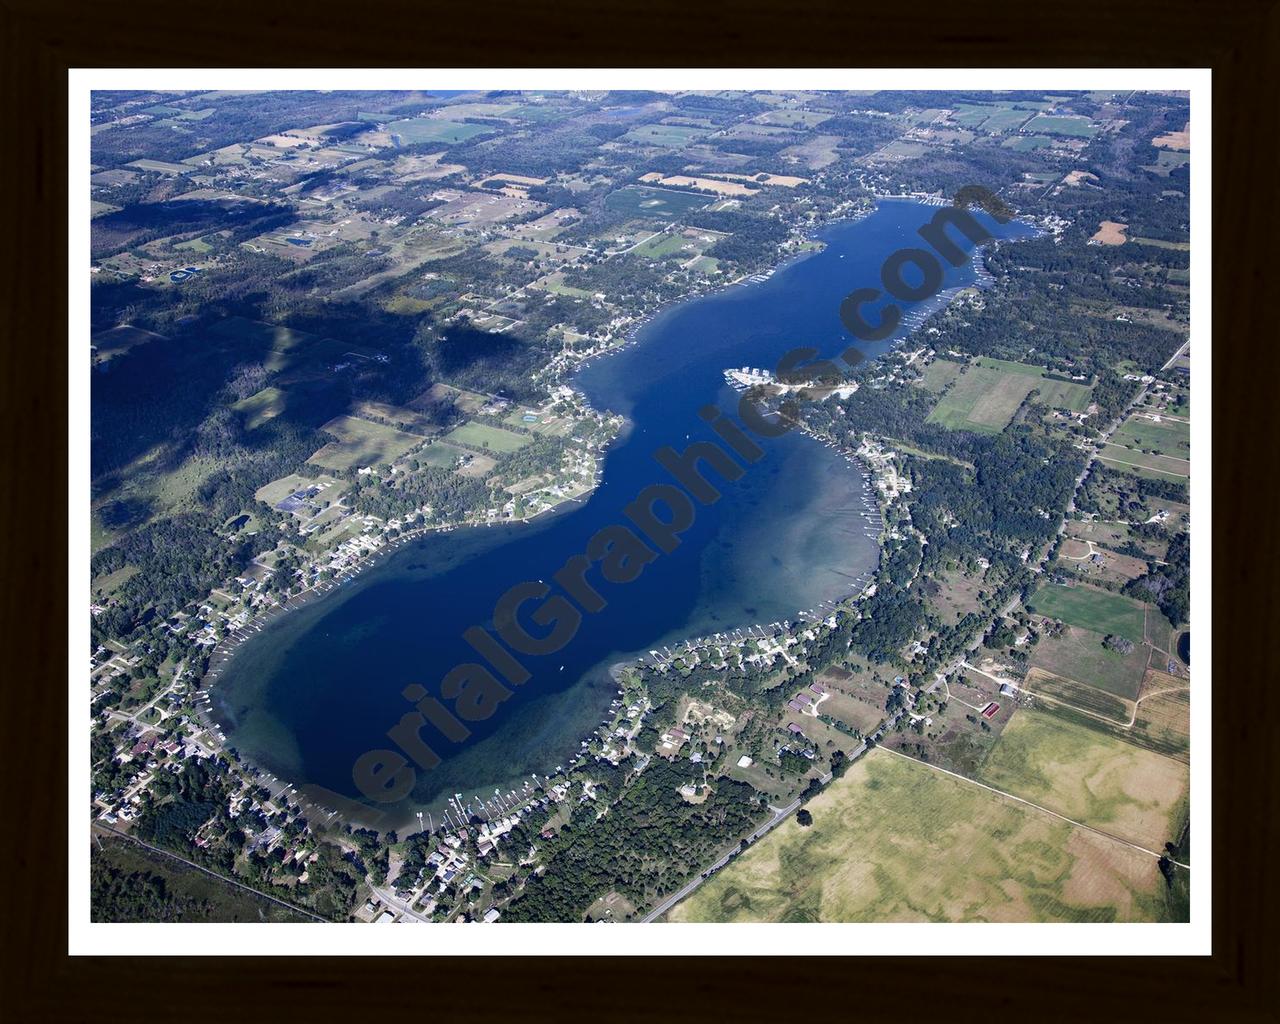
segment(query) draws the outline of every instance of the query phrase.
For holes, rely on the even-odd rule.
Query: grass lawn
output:
[[[668,915],[671,921],[771,922],[956,921],[1160,921],[1179,916],[1168,903],[1156,859],[964,780],[877,748],[808,804],[814,823],[806,829],[791,818],[717,874]]]
[[[1023,707],[1012,717],[981,770],[982,781],[1147,849],[1157,851],[1180,834],[1187,807],[1190,774],[1186,764],[1052,714]]]
[[[1037,614],[1043,615],[1102,634],[1118,634],[1137,643],[1144,637],[1144,610],[1141,604],[1128,598],[1109,592],[1086,587],[1045,584],[1038,588],[1028,605]]]
[[[451,430],[446,436],[444,440],[469,447],[505,453],[516,451],[530,443],[532,439],[528,436],[483,424],[470,422]]]

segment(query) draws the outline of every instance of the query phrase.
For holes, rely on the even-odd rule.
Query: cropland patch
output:
[[[814,821],[807,829],[791,818],[721,871],[669,914],[671,921],[783,922],[788,921],[1160,921],[1174,917],[1155,858],[962,779],[885,750],[873,750],[806,805]]]
[[[1031,654],[1031,665],[1062,677],[1084,680],[1097,687],[1124,699],[1136,699],[1150,657],[1148,648],[1140,643],[1141,634],[1125,638],[1134,641],[1134,648],[1128,655],[1105,647],[1103,634],[1068,625],[1059,636],[1043,635]]]
[[[1085,629],[1104,634],[1116,634],[1137,642],[1144,636],[1144,610],[1141,604],[1128,598],[1109,592],[1086,587],[1046,584],[1039,587],[1028,604],[1035,614],[1048,616]]]
[[[528,436],[485,424],[470,422],[451,430],[443,440],[466,447],[505,453],[516,451],[530,443],[532,438]]]
[[[365,467],[390,463],[423,443],[424,437],[401,431],[389,426],[345,415],[336,417],[325,424],[322,429],[339,439],[326,445],[308,459],[309,463],[326,468],[341,471],[356,467]]]
[[[423,118],[412,118],[391,122],[386,129],[389,134],[400,139],[402,144],[407,145],[435,142],[455,144],[493,130],[493,126],[481,125]]]
[[[1039,114],[1024,125],[1023,130],[1029,133],[1041,133],[1073,137],[1090,138],[1097,134],[1100,128],[1086,117]]]
[[[1126,241],[1126,234],[1127,224],[1119,222],[1104,220],[1089,241],[1106,245],[1123,245]]]
[[[1186,764],[1060,717],[1033,709],[1020,709],[1003,732],[981,770],[982,781],[1152,851],[1161,851],[1167,841],[1177,840],[1187,809],[1189,774]]]
[[[605,200],[605,208],[628,217],[643,217],[664,220],[675,220],[696,209],[700,209],[712,202],[712,197],[685,192],[641,186],[629,186],[611,193]]]

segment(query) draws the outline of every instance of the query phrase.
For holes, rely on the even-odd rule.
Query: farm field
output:
[[[104,362],[127,352],[134,347],[154,341],[166,340],[165,336],[140,328],[129,325],[123,325],[97,333],[91,337],[91,343],[93,350],[92,360],[94,364]]]
[[[1141,685],[1142,695],[1138,701],[1124,700],[1127,711],[1122,720],[1099,713],[1102,697],[1084,692],[1093,688],[1059,677],[1059,682],[1045,685],[1045,675],[1040,669],[1032,668],[1026,684],[1038,711],[1078,727],[1091,730],[1184,763],[1189,763],[1190,737],[1190,692],[1186,680],[1153,670],[1148,671]],[[1082,688],[1072,692],[1072,685]]]
[[[387,132],[400,138],[407,145],[432,142],[455,144],[492,130],[489,126],[421,118],[409,118],[392,122],[387,125]]]
[[[752,119],[758,123],[793,128],[812,128],[830,119],[833,115],[829,113],[788,109],[774,109],[763,113]]]
[[[1118,634],[1136,642],[1144,636],[1144,611],[1142,605],[1128,598],[1109,592],[1085,587],[1045,584],[1040,586],[1028,603],[1038,615],[1044,615],[1081,628],[1104,634]]]
[[[1033,386],[1033,380],[1021,374],[1005,374],[994,368],[981,366],[975,363],[966,367],[949,391],[943,395],[926,420],[954,430],[960,429],[985,433],[999,433],[1006,426]]]
[[[337,437],[338,441],[327,444],[308,459],[309,463],[326,468],[341,471],[352,468],[378,465],[392,462],[423,443],[424,437],[403,432],[388,426],[343,415],[334,418],[322,427],[324,431]]]
[[[1046,378],[1046,368],[985,357],[981,357],[966,365],[929,415],[928,420],[948,428],[993,433],[1002,431],[1032,389],[1038,390],[1040,403],[1081,412],[1087,407],[1091,387],[1080,383]],[[931,380],[928,371],[939,364],[938,360],[926,370],[925,385],[930,391],[950,369],[939,370]]]
[[[1098,455],[1101,460],[1137,475],[1172,480],[1184,480],[1188,478],[1190,469],[1188,461],[1169,456],[1148,454],[1125,447],[1109,443]]]
[[[1099,132],[1099,127],[1084,117],[1055,116],[1039,114],[1023,126],[1026,131],[1077,137],[1091,138]]]
[[[532,439],[528,436],[484,424],[469,422],[456,428],[445,435],[444,440],[472,448],[487,449],[503,453],[516,451],[530,443]]]
[[[1037,149],[1051,147],[1055,144],[1053,140],[1045,136],[1031,135],[1018,135],[1005,140],[1002,144],[1005,147],[1021,152],[1033,151]]]
[[[920,382],[920,387],[935,394],[941,394],[952,381],[956,379],[964,368],[964,363],[938,358],[924,368],[924,375]]]
[[[1187,805],[1190,778],[1186,764],[1056,715],[1025,707],[1014,714],[981,769],[982,781],[1149,850],[1158,851],[1180,834]]]
[[[972,783],[882,749],[874,749],[808,804],[814,823],[806,829],[791,818],[717,874],[667,916],[673,922],[892,921],[1157,921],[1175,918],[1155,858]]]
[[[621,141],[645,145],[653,145],[674,148],[682,148],[707,135],[707,129],[681,125],[653,124],[634,128],[621,137]]]
[[[1159,423],[1146,416],[1133,415],[1129,418],[1113,436],[1114,443],[1127,447],[1140,449],[1156,454],[1170,456],[1180,459],[1189,459],[1191,450],[1190,443],[1190,423],[1179,420],[1162,419]]]
[[[1037,379],[1034,388],[1039,391],[1039,400],[1042,404],[1078,412],[1084,411],[1089,401],[1092,386],[1078,382],[1057,379],[1048,375],[1049,371],[1044,367],[987,357],[980,357],[975,361],[979,365],[997,369],[1008,374],[1023,374]]]
[[[712,201],[712,197],[692,193],[640,186],[629,186],[611,193],[605,200],[605,207],[626,216],[655,218],[663,220],[675,220],[692,210],[702,208]]]
[[[1143,168],[1159,175],[1167,177],[1174,171],[1190,162],[1190,153],[1174,151],[1165,149],[1158,152],[1156,163]]]
[[[1097,687],[1052,674],[1038,668],[1032,667],[1022,688],[1026,692],[1039,696],[1046,696],[1055,701],[1064,702],[1076,708],[1099,716],[1120,725],[1128,725],[1134,702],[1124,700]]]
[[[149,171],[173,175],[178,175],[190,172],[194,169],[186,164],[178,164],[148,159],[142,159],[131,162],[127,166]]]
[[[1134,651],[1127,655],[1103,647],[1103,634],[1069,625],[1060,637],[1043,636],[1031,653],[1031,665],[1057,675],[1084,681],[1116,696],[1127,699],[1136,699],[1149,659],[1149,649],[1140,643],[1141,633],[1131,637],[1135,644]]]
[[[283,412],[285,401],[285,393],[278,388],[271,386],[259,391],[252,395],[233,404],[231,408],[240,413],[245,429],[251,431]]]

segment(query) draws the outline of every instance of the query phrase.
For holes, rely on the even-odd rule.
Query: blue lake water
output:
[[[642,328],[635,345],[582,369],[576,381],[595,407],[625,414],[629,426],[606,454],[601,485],[583,502],[529,524],[456,531],[408,543],[349,584],[277,620],[237,652],[213,688],[214,713],[241,754],[330,806],[361,797],[352,780],[353,763],[368,750],[393,746],[385,735],[412,706],[401,692],[415,682],[438,694],[441,677],[455,665],[478,659],[460,636],[469,626],[491,626],[494,604],[508,587],[524,581],[547,580],[603,526],[627,522],[621,509],[649,484],[672,482],[652,456],[659,448],[717,439],[697,411],[710,402],[733,412],[739,398],[722,379],[726,367],[774,368],[784,351],[810,345],[832,359],[853,342],[838,318],[839,303],[853,288],[880,287],[880,267],[893,250],[923,244],[915,233],[938,209],[910,202],[888,200],[866,219],[825,229],[826,250],[797,258],[764,282],[747,284],[673,307]],[[463,744],[450,743],[428,726],[423,735],[444,761],[431,771],[418,771],[415,791],[391,810],[402,821],[456,793],[481,794],[568,762],[587,733],[600,724],[617,688],[607,673],[611,664],[678,639],[795,617],[797,612],[848,595],[853,580],[876,565],[879,543],[864,530],[862,472],[812,440],[795,433],[760,443],[767,454],[734,483],[714,479],[724,498],[703,507],[673,553],[660,556],[632,583],[612,584],[590,577],[608,607],[588,616],[567,647],[549,657],[519,656],[532,677],[486,721],[468,724],[474,734]],[[973,281],[973,264],[946,269],[946,288]],[[1027,235],[1031,229],[1016,222],[1001,226],[983,219],[999,237]],[[894,343],[892,339],[859,347],[873,358]]]

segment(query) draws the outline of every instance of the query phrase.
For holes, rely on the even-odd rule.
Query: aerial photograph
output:
[[[71,258],[88,307],[71,359],[84,364],[88,563],[74,590],[72,827],[82,829],[88,923],[655,923],[597,934],[712,935],[682,923],[1187,924],[1191,921],[1191,548],[1191,92],[1182,89],[969,89],[958,72],[952,89],[679,89],[631,76],[632,88],[534,89],[372,89],[92,89],[72,193],[87,252]]]

